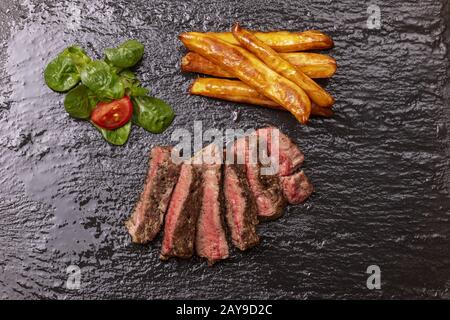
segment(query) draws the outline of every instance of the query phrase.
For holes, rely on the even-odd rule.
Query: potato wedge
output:
[[[312,30],[301,32],[290,32],[286,31],[266,32],[252,32],[255,36],[278,52],[291,52],[313,50],[331,49],[334,45],[333,40],[327,35],[319,31]],[[208,32],[207,34],[228,42],[235,45],[241,45],[230,32]]]
[[[180,39],[188,49],[197,53],[221,67],[255,89],[261,94],[267,97],[282,106],[294,115],[298,121],[304,124],[307,123],[311,110],[311,103],[307,94],[299,87],[294,83],[280,75],[268,67],[251,53],[244,49],[217,38],[202,33],[190,32],[179,35]]]
[[[232,29],[232,32],[235,37],[241,44],[241,45],[254,54],[268,66],[281,75],[292,81],[305,91],[313,102],[320,107],[329,107],[333,105],[334,101],[333,97],[319,85],[292,64],[283,58],[269,46],[255,36],[250,32],[240,27],[240,24],[235,24]]]
[[[297,67],[308,76],[312,78],[330,78],[336,71],[336,62],[331,56],[315,53],[297,52],[295,53],[279,53],[282,57]],[[182,58],[181,67],[182,71],[187,72],[194,72],[225,78],[234,78],[234,76],[205,58],[198,54],[193,52],[189,52]]]
[[[189,89],[189,94],[198,95],[230,101],[239,103],[243,103],[257,105],[279,110],[287,111],[285,109],[271,100],[260,94],[254,89],[239,80],[235,80],[212,78],[197,78],[192,84]],[[334,114],[331,108],[322,108],[312,104],[311,109],[311,114],[317,116],[330,117]]]

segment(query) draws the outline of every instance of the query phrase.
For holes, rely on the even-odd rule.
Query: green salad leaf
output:
[[[127,88],[126,94],[129,96],[134,97],[145,96],[149,94],[149,90],[146,88],[134,86],[133,87]]]
[[[149,94],[149,90],[145,88],[142,87],[140,82],[132,71],[126,69],[126,70],[122,71],[119,75],[125,88],[125,94],[128,96],[145,96]]]
[[[71,116],[78,119],[89,119],[92,111],[98,102],[98,99],[91,90],[89,90],[84,84],[79,84],[78,86],[69,91],[64,100],[64,105],[65,109],[69,114]]]
[[[66,55],[58,55],[55,59],[50,62],[45,69],[44,74],[44,79],[47,85],[53,90],[59,92],[64,92],[69,90],[75,86],[80,80],[80,75],[76,65],[72,58]]]
[[[96,96],[101,100],[110,100],[119,99],[123,97],[125,93],[125,89],[123,84],[120,78],[111,68],[105,61],[96,60],[89,63],[84,66],[81,72],[81,80],[83,84],[93,91]]]
[[[104,60],[110,67],[114,73],[119,74],[123,71],[124,71],[124,68],[119,67],[114,65],[106,58]]]
[[[129,68],[137,64],[141,59],[144,53],[144,45],[136,40],[128,40],[120,45],[119,47],[115,48],[106,49],[105,52],[108,61],[115,66],[122,68]]]
[[[105,140],[114,145],[124,145],[127,141],[129,137],[131,130],[132,121],[129,121],[128,123],[121,127],[113,130],[110,130],[102,128],[91,122],[100,132]]]
[[[140,82],[135,74],[135,73],[128,69],[125,69],[119,73],[119,75],[121,78],[125,86],[130,85],[140,85]]]
[[[67,56],[71,58],[77,67],[77,71],[78,69],[79,73],[84,66],[92,61],[91,59],[81,47],[74,45],[66,48],[60,55],[65,56]]]
[[[172,122],[175,116],[174,112],[170,106],[162,100],[152,97],[145,96],[141,97],[133,97],[133,122],[138,125],[150,132],[155,133],[160,133],[164,131]]]

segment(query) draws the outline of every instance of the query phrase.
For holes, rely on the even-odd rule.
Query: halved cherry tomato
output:
[[[98,103],[94,109],[91,114],[91,120],[97,125],[102,128],[112,130],[120,127],[126,124],[131,119],[133,111],[133,106],[131,101],[128,96],[124,96],[123,98],[109,102],[102,102]]]

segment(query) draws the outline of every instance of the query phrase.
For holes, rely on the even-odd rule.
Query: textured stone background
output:
[[[256,1],[252,0],[187,2],[181,1],[111,1],[1,0],[0,5],[0,164],[0,298],[416,298],[450,298],[450,287],[449,100],[448,9],[438,1],[377,1],[381,11],[381,30],[368,30],[366,26],[368,2],[342,1]],[[161,263],[158,259],[160,240],[147,247],[132,246],[123,225],[141,189],[147,164],[147,154],[152,145],[170,143],[171,132],[178,127],[192,128],[193,120],[202,120],[205,127],[248,128],[272,124],[277,125],[302,147],[306,155],[305,169],[317,191],[305,205],[289,207],[282,219],[259,227],[263,240],[260,246],[244,254],[233,252],[233,258],[210,269],[198,259]],[[177,39],[178,33],[188,30],[227,30],[235,20],[254,29],[320,29],[332,35],[337,46],[329,52],[338,60],[339,72],[326,84],[337,100],[333,119],[314,119],[309,126],[300,126],[289,114],[188,96],[186,90],[193,76],[179,73],[179,62],[184,50]],[[99,58],[103,50],[131,37],[144,41],[147,52],[138,70],[141,78],[155,96],[165,99],[174,106],[177,116],[174,125],[163,135],[153,135],[135,127],[126,147],[113,147],[104,142],[89,124],[71,119],[62,107],[63,96],[52,92],[43,84],[42,71],[46,64],[59,50],[72,43],[79,43],[93,56]],[[382,290],[372,292],[366,288],[366,267],[372,264],[380,265],[382,272]],[[70,264],[79,265],[82,273],[82,289],[73,292],[65,288],[66,269]]]

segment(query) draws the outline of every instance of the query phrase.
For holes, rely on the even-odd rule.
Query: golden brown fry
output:
[[[235,24],[232,29],[233,34],[238,41],[248,50],[254,54],[272,69],[293,82],[303,89],[314,103],[321,107],[329,107],[333,105],[334,101],[331,95],[327,93],[324,89],[292,64],[283,58],[269,46],[257,38],[250,32],[240,27],[239,24]]]
[[[192,84],[189,89],[190,94],[199,95],[230,101],[261,105],[275,109],[280,109],[284,110],[281,106],[260,94],[258,92],[241,81],[237,80],[233,80],[213,78],[197,78]]]
[[[200,55],[194,52],[189,52],[182,58],[181,67],[182,71],[187,72],[192,72],[199,73],[225,78],[232,78],[236,77],[233,74],[229,73],[223,69],[219,66],[208,60],[204,58]]]
[[[240,103],[244,103],[262,106],[274,109],[286,111],[285,109],[271,100],[261,95],[254,89],[250,87],[241,81],[237,80],[233,80],[213,78],[197,78],[192,84],[189,90],[190,94],[198,95]],[[311,111],[312,115],[327,117],[331,117],[333,114],[332,108],[320,108],[313,104]]]
[[[302,123],[307,123],[311,109],[311,103],[307,94],[299,87],[294,83],[275,72],[246,50],[219,39],[201,33],[191,32],[180,34],[180,39],[188,49],[201,55],[205,58],[220,66],[228,72],[233,74],[248,85],[252,87],[265,96],[276,102],[290,112]]]
[[[314,30],[310,30],[302,32],[290,32],[286,31],[266,32],[252,32],[259,39],[264,42],[278,52],[291,52],[313,50],[320,50],[332,48],[334,45],[333,40],[327,35],[321,32]],[[208,34],[235,45],[241,45],[230,32],[209,32]]]
[[[329,78],[336,72],[336,61],[331,57],[326,55],[314,53],[297,52],[295,53],[281,53],[280,55],[285,59],[297,67],[308,76],[312,78]],[[194,72],[225,78],[234,78],[234,76],[215,64],[198,54],[193,52],[189,52],[182,58],[181,69],[185,72]]]
[[[334,113],[332,108],[328,108],[318,107],[317,105],[313,104],[312,105],[312,114],[316,116],[328,117],[332,117]]]
[[[299,67],[301,71],[311,78],[328,78],[332,77],[335,73],[337,69],[337,65],[335,59],[330,56],[324,54],[301,52],[295,52],[291,53],[280,53],[281,57],[297,67]]]

